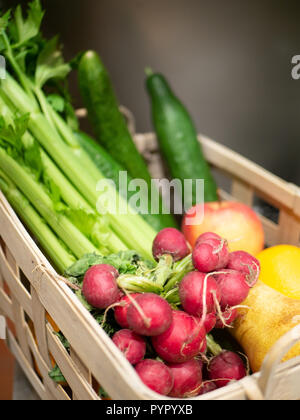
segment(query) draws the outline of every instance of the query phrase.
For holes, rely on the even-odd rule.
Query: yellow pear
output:
[[[255,372],[259,371],[266,356],[277,341],[286,333],[293,328],[300,324],[300,300],[290,299],[261,282],[258,282],[256,286],[251,290],[249,296],[243,304],[249,308],[240,308],[238,318],[235,322],[232,333],[244,350],[249,359],[251,369]],[[293,347],[285,357],[283,361],[285,361],[300,355],[300,342]]]

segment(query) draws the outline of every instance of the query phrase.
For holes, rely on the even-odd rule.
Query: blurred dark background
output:
[[[120,101],[135,113],[139,132],[152,130],[148,99],[144,87],[144,67],[149,66],[164,73],[171,82],[179,97],[185,102],[193,116],[199,131],[239,152],[283,178],[300,186],[300,169],[298,161],[300,154],[300,81],[291,79],[292,56],[300,54],[300,0],[254,0],[248,1],[232,0],[222,1],[186,0],[43,0],[47,12],[44,27],[48,35],[60,34],[64,44],[66,58],[72,58],[79,50],[94,49],[99,52],[111,73]],[[72,78],[72,90],[76,106],[82,106],[76,83],[76,77]],[[0,0],[1,7],[11,7],[20,1]]]

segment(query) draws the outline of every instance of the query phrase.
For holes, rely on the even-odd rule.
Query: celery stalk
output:
[[[84,209],[88,211],[92,210],[91,206],[85,200],[65,177],[55,165],[46,153],[42,151],[41,155],[44,167],[46,172],[49,176],[60,189],[61,195],[67,205],[74,209],[79,208]]]
[[[93,208],[96,208],[99,197],[97,190],[97,183],[105,178],[80,148],[78,152],[80,157],[75,156],[74,150],[68,146],[60,139],[55,137],[55,132],[51,126],[41,114],[34,114],[30,120],[30,129],[34,135],[48,152],[56,163],[75,184],[79,191],[83,195]],[[119,214],[107,213],[106,215],[109,220],[111,228],[122,241],[126,244],[129,249],[133,249],[139,252],[149,259],[152,259],[152,243],[155,237],[156,233],[151,226],[146,223],[141,216],[136,213],[132,214]],[[108,195],[116,199],[117,207],[126,208],[127,204],[124,199],[120,196],[115,188],[107,184]],[[79,171],[82,176],[77,175]]]
[[[15,107],[22,113],[30,113],[39,112],[39,108],[37,104],[31,99],[17,82],[12,78],[8,72],[6,74],[6,79],[1,81],[1,89],[7,96],[7,97],[11,99]]]
[[[93,212],[94,210],[65,177],[55,165],[45,152],[42,152],[42,159],[44,167],[46,171],[55,184],[59,186],[62,198],[63,198],[67,205],[74,209],[83,209],[89,212]],[[109,235],[107,239],[107,245],[110,251],[113,253],[128,249],[125,245],[114,232],[110,231]],[[103,217],[100,215],[96,216],[100,219]]]
[[[79,147],[78,143],[76,139],[73,134],[72,130],[70,128],[61,117],[60,115],[56,113],[49,103],[47,101],[42,90],[37,87],[33,89],[36,94],[40,104],[46,117],[48,121],[58,132],[67,144],[70,146],[78,149]]]
[[[46,223],[34,209],[26,198],[6,176],[0,169],[0,187],[3,192],[12,206],[16,211],[32,233],[38,240],[44,250],[46,250],[49,257],[59,272],[63,274],[67,268],[76,261],[75,257],[64,247]]]
[[[99,253],[99,251],[63,214],[59,214],[55,211],[54,206],[50,198],[39,183],[24,169],[7,154],[4,149],[0,148],[0,161],[2,170],[6,173],[9,178],[13,181],[41,215],[45,219],[60,238],[62,239],[75,255],[75,256],[79,258],[88,253]]]
[[[77,150],[68,146],[60,139],[55,137],[55,131],[44,117],[40,114],[33,114],[30,123],[30,128],[35,136],[47,150],[59,167],[63,161],[61,169],[65,171],[66,175],[75,182],[78,189],[95,209],[99,196],[97,189],[97,183],[105,178],[82,149]],[[137,250],[147,257],[152,259],[152,243],[156,234],[152,227],[145,222],[142,217],[132,211],[133,214],[119,214],[107,213],[110,223],[112,229],[123,242],[127,244],[128,248]],[[127,204],[123,198],[118,193],[115,188],[107,184],[108,195],[116,198],[117,207],[126,208]],[[84,175],[78,178],[78,168],[83,167]],[[69,157],[67,162],[65,155]]]

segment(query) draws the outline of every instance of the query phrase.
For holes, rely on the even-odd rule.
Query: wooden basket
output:
[[[7,342],[9,347],[41,399],[48,400],[99,400],[96,383],[100,383],[113,399],[126,400],[160,400],[165,398],[153,392],[142,383],[131,366],[69,288],[57,274],[28,233],[0,191],[0,314],[7,318]],[[300,235],[300,189],[279,179],[241,156],[205,137],[200,137],[206,157],[212,166],[223,174],[232,184],[230,192],[220,191],[224,199],[235,199],[252,206],[256,195],[279,210],[279,224],[262,217],[268,245],[283,243],[299,245]],[[198,398],[204,400],[238,400],[253,399],[300,400],[300,357],[280,365],[282,358],[293,345],[300,340],[300,325],[279,341],[269,354],[260,373]],[[163,167],[159,153],[156,138],[152,133],[134,136],[139,148],[149,163],[152,174],[156,177],[163,176]],[[48,375],[53,366],[53,359],[60,368],[68,384],[58,385],[51,380]],[[56,326],[49,321],[48,313],[70,343],[70,353],[68,353],[55,333]],[[133,122],[130,129],[134,131]]]

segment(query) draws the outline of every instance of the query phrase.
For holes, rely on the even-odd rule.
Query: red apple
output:
[[[217,234],[228,241],[230,252],[239,251],[245,251],[254,256],[261,252],[264,248],[264,232],[262,224],[256,213],[249,207],[249,206],[236,202],[215,202],[204,204],[204,219],[202,218],[203,212],[197,210],[198,206],[195,206],[183,220],[182,230],[188,242],[194,247],[199,236],[204,233],[208,232],[212,232]]]

